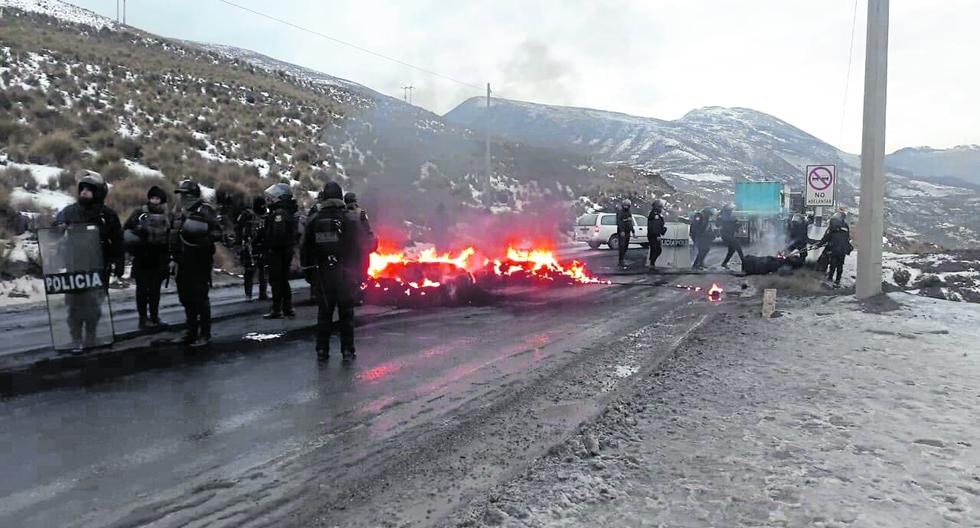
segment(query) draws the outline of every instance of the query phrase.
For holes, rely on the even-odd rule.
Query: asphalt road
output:
[[[486,306],[430,309],[379,320],[358,329],[358,361],[344,367],[336,356],[326,363],[316,362],[309,330],[268,340],[218,343],[220,354],[176,367],[139,373],[81,388],[44,392],[0,401],[0,472],[0,526],[244,526],[429,524],[437,522],[469,496],[508,476],[601,407],[602,398],[638,368],[669,352],[670,344],[699,322],[698,314],[711,309],[699,296],[641,275],[618,279],[637,284],[511,289],[502,300]],[[614,251],[564,250],[565,257],[583,258],[594,268],[613,268]],[[250,331],[247,317],[223,321],[222,325],[238,325],[242,336]],[[645,250],[631,250],[634,267],[640,267]],[[653,348],[636,358],[640,340]]]

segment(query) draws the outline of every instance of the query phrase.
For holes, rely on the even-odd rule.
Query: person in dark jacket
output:
[[[237,217],[235,223],[235,238],[237,242],[240,262],[243,268],[244,290],[247,299],[251,301],[253,297],[254,280],[258,275],[258,297],[260,301],[268,299],[268,289],[265,260],[265,250],[263,236],[265,218],[268,212],[264,196],[256,196],[253,200],[251,207],[246,207]]]
[[[185,311],[186,319],[186,333],[175,342],[196,347],[209,345],[211,338],[211,310],[209,296],[211,284],[215,243],[222,238],[223,231],[214,208],[203,199],[200,186],[192,180],[182,180],[175,191],[179,198],[178,208],[171,227],[171,273],[175,275],[178,297]]]
[[[706,207],[693,215],[691,220],[690,231],[690,236],[693,242],[697,252],[695,259],[692,265],[692,269],[699,270],[706,268],[704,263],[714,239],[714,233],[711,227],[711,221],[716,212],[715,208]]]
[[[78,176],[77,201],[61,210],[56,216],[54,225],[61,226],[80,224],[95,224],[98,228],[104,267],[101,274],[104,288],[76,293],[66,295],[69,329],[76,353],[96,344],[98,328],[110,275],[114,274],[118,279],[124,275],[125,259],[122,230],[118,215],[104,203],[108,193],[108,187],[100,174],[90,171],[82,171]]]
[[[800,256],[805,260],[808,254],[807,249],[811,241],[808,232],[808,224],[805,217],[801,214],[797,213],[790,218],[787,229],[787,233],[789,241],[785,251],[788,253],[794,251],[799,251]]]
[[[723,261],[722,267],[728,269],[728,264],[733,255],[737,253],[741,262],[745,259],[742,248],[737,238],[737,234],[739,226],[738,220],[734,213],[736,207],[732,204],[728,204],[723,207],[718,219],[721,238],[727,247],[727,254]]]
[[[358,283],[362,285],[367,282],[370,263],[370,254],[377,250],[378,240],[373,232],[367,212],[358,205],[356,193],[349,192],[344,195],[344,201],[346,205],[349,219],[357,228],[357,238],[356,265],[359,272]],[[358,288],[356,297],[360,303],[362,290]]]
[[[648,230],[647,235],[649,246],[649,267],[651,271],[656,271],[656,261],[662,253],[661,238],[667,231],[663,215],[664,201],[659,198],[652,203],[650,212],[648,216]]]
[[[835,288],[840,287],[840,281],[842,276],[844,263],[847,255],[849,255],[853,249],[850,239],[850,235],[849,230],[842,216],[835,216],[830,219],[828,228],[818,245],[826,248],[825,251],[829,256],[829,266],[827,278],[828,282],[833,281]]]
[[[618,265],[622,268],[626,268],[625,258],[627,253],[631,237],[635,235],[634,221],[631,211],[631,201],[627,199],[622,204],[620,208],[617,212],[616,221],[617,219],[618,249]]]
[[[330,337],[334,330],[333,315],[335,310],[339,312],[338,328],[343,359],[346,364],[355,359],[354,334],[354,295],[359,275],[356,233],[357,226],[348,213],[340,185],[335,182],[329,182],[325,185],[320,205],[308,219],[300,247],[300,258],[304,276],[315,292],[318,310],[317,320],[316,349],[319,360],[325,360],[329,357]]]
[[[166,208],[167,196],[165,190],[153,185],[147,192],[147,203],[133,212],[124,224],[124,237],[132,242],[128,244],[130,252],[133,256],[131,274],[136,284],[136,302],[140,329],[158,328],[166,324],[159,318],[159,308],[162,285],[168,274],[169,254],[169,230],[173,220]]]
[[[272,292],[272,306],[270,312],[262,317],[269,319],[278,319],[284,317],[293,317],[295,314],[292,307],[292,294],[289,282],[289,272],[295,250],[298,234],[297,214],[298,206],[293,198],[291,189],[288,184],[279,183],[271,186],[265,191],[266,201],[270,210],[264,222],[263,237],[266,252],[265,256],[269,269],[269,276]]]

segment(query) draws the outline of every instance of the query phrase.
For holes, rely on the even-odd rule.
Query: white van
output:
[[[588,213],[577,218],[574,235],[577,242],[585,242],[593,249],[598,249],[601,245],[606,244],[612,249],[618,249],[619,243],[617,232],[616,213]],[[643,247],[648,247],[647,236],[647,218],[641,215],[633,214],[635,234],[632,240]]]

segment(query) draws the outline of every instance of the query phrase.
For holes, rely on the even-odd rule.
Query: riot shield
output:
[[[113,343],[114,334],[107,288],[108,278],[103,257],[98,226],[78,224],[38,230],[38,238],[53,346],[57,350],[65,350],[103,346]]]

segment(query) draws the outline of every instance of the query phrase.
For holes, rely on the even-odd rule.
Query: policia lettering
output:
[[[46,295],[76,293],[90,290],[103,288],[105,283],[103,279],[101,271],[87,271],[85,272],[75,272],[52,274],[45,275],[44,280]]]

